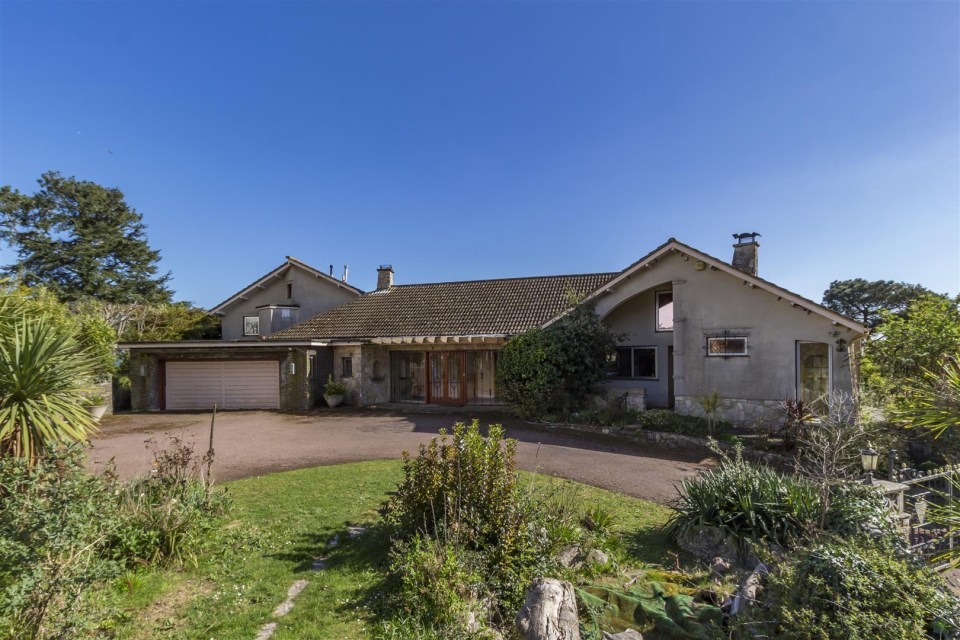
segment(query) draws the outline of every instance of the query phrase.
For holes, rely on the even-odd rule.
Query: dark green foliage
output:
[[[473,551],[482,551],[484,556],[483,575],[500,599],[515,602],[521,597],[528,578],[535,568],[539,552],[536,528],[531,525],[534,515],[531,502],[519,491],[514,463],[516,441],[503,439],[503,427],[492,425],[486,438],[480,433],[478,421],[471,425],[455,424],[451,438],[445,432],[421,448],[418,458],[405,457],[404,480],[385,508],[385,520],[394,531],[397,541],[412,541],[418,534],[454,541],[456,546]]]
[[[82,448],[55,449],[30,467],[24,460],[8,456],[0,457],[0,638],[72,638],[95,629],[116,614],[103,599],[93,597],[94,592],[127,569],[160,564],[177,566],[191,560],[214,544],[210,535],[216,517],[226,504],[223,495],[200,482],[196,472],[200,465],[190,448],[181,446],[155,451],[158,473],[128,486],[109,476],[96,476],[85,470]]]
[[[904,310],[910,302],[919,296],[930,292],[924,286],[891,281],[868,281],[859,278],[851,280],[833,281],[824,293],[823,302],[824,306],[860,322],[869,327],[875,327],[880,321],[883,313],[898,313]]]
[[[824,530],[845,538],[862,538],[887,548],[900,549],[906,544],[890,514],[889,504],[883,494],[872,487],[858,483],[841,482],[832,486],[828,509],[824,521]]]
[[[513,406],[518,413],[527,417],[541,417],[552,412],[564,413],[582,407],[590,394],[595,392],[599,383],[605,378],[608,360],[615,347],[614,336],[598,317],[591,305],[578,305],[560,320],[543,329],[532,329],[510,340],[500,354],[497,366],[497,384],[503,398]]]
[[[0,189],[0,213],[3,217],[2,238],[16,249],[19,260],[5,269],[6,274],[16,277],[28,286],[45,285],[55,292],[61,300],[70,301],[92,298],[109,302],[168,302],[172,294],[166,285],[170,275],[158,275],[159,252],[148,247],[141,215],[127,205],[120,190],[73,178],[65,178],[56,172],[46,172],[38,181],[41,190],[32,195],[24,195],[6,185]]]
[[[635,423],[643,429],[654,431],[662,431],[694,436],[709,437],[709,427],[705,419],[694,416],[679,414],[671,410],[657,409],[651,409],[637,414]],[[714,426],[715,432],[721,434],[731,427],[730,423],[724,421],[716,420]]]
[[[820,495],[817,485],[799,478],[783,475],[767,467],[749,464],[743,461],[739,449],[734,459],[725,458],[719,468],[710,470],[698,477],[684,480],[679,487],[680,496],[674,505],[675,511],[667,525],[667,534],[676,539],[705,527],[715,527],[724,531],[743,547],[750,543],[773,544],[786,547],[805,537],[812,529],[820,512]]]
[[[785,640],[917,640],[953,637],[958,628],[957,602],[946,593],[942,580],[926,567],[882,548],[849,540],[823,540],[799,550],[786,561],[780,563],[767,580],[767,587],[750,613],[750,619],[736,624],[734,638],[773,637]]]
[[[97,583],[118,575],[122,564],[102,553],[110,539],[124,527],[109,483],[82,470],[81,449],[71,449],[40,459],[30,468],[22,458],[0,457],[0,638],[60,638],[73,637],[96,622],[96,614],[86,592]]]

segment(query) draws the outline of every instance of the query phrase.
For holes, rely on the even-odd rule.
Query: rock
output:
[[[586,563],[589,564],[605,565],[609,562],[609,558],[607,554],[602,551],[596,549],[592,549],[588,554],[586,558]]]
[[[714,557],[728,558],[730,562],[735,563],[739,561],[739,556],[735,543],[721,529],[714,527],[704,527],[695,531],[680,536],[676,542],[679,546],[703,562],[711,562]]]
[[[561,550],[557,556],[557,561],[562,567],[569,568],[579,566],[580,562],[578,562],[581,552],[579,545],[570,545]]]
[[[956,597],[960,598],[960,569],[953,569],[942,573],[942,578],[946,584],[949,591]]]
[[[612,634],[607,632],[603,632],[603,640],[643,640],[643,637],[641,633],[633,629],[629,629],[616,634]]]
[[[737,616],[757,600],[757,596],[762,589],[763,578],[768,574],[768,568],[760,562],[756,567],[752,573],[750,573],[741,585],[733,601],[730,612],[730,616]]]
[[[576,600],[572,583],[542,577],[537,579],[528,587],[526,601],[515,619],[515,625],[524,640],[580,640],[579,625]]]
[[[710,566],[712,575],[719,577],[729,572],[733,565],[728,561],[721,557],[717,556],[711,561]]]

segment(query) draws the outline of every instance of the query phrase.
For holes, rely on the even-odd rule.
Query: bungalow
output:
[[[671,407],[688,414],[698,411],[697,398],[717,390],[725,419],[740,422],[774,418],[780,400],[797,397],[810,402],[830,391],[852,391],[856,380],[851,356],[867,329],[858,323],[756,276],[759,244],[753,234],[737,236],[732,263],[726,263],[672,238],[621,272],[406,285],[395,285],[392,266],[379,267],[377,290],[362,295],[354,289],[347,300],[284,328],[274,322],[277,304],[260,302],[270,315],[258,315],[259,324],[273,332],[254,342],[224,332],[224,342],[130,344],[134,409],[208,408],[215,402],[223,408],[259,407],[301,411],[315,405],[328,374],[347,384],[349,401],[361,407],[391,402],[465,405],[498,403],[496,368],[498,352],[510,337],[534,327],[547,326],[564,315],[574,299],[592,302],[599,316],[620,338],[607,386],[636,407]],[[257,374],[243,372],[251,366],[257,362]],[[224,322],[238,323],[225,313]]]

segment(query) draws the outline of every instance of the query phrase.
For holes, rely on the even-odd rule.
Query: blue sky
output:
[[[161,251],[178,298],[209,307],[292,255],[320,268],[350,264],[350,282],[373,289],[378,263],[393,263],[398,283],[620,270],[672,236],[723,259],[730,259],[733,231],[761,232],[760,275],[818,301],[831,280],[857,277],[902,280],[955,294],[960,288],[960,3],[954,2],[140,2],[2,2],[0,10],[0,182],[30,192],[46,169],[120,188],[146,221],[150,243]]]

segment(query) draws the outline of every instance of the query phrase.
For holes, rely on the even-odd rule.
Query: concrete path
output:
[[[219,482],[291,469],[369,460],[399,458],[405,449],[413,453],[437,434],[439,428],[452,426],[456,421],[472,421],[470,413],[409,413],[392,410],[337,409],[301,414],[284,414],[258,411],[224,412],[217,415],[215,434],[215,474]],[[482,424],[503,423],[508,436],[518,440],[517,461],[519,468],[551,474],[638,497],[665,503],[676,497],[675,484],[707,462],[703,455],[544,429],[507,416],[485,412],[477,415]],[[121,478],[149,472],[152,458],[144,442],[152,437],[162,441],[165,435],[180,435],[202,453],[206,448],[210,419],[210,413],[168,413],[160,414],[127,414],[104,418],[100,433],[92,439],[91,458],[97,467],[113,457]]]

